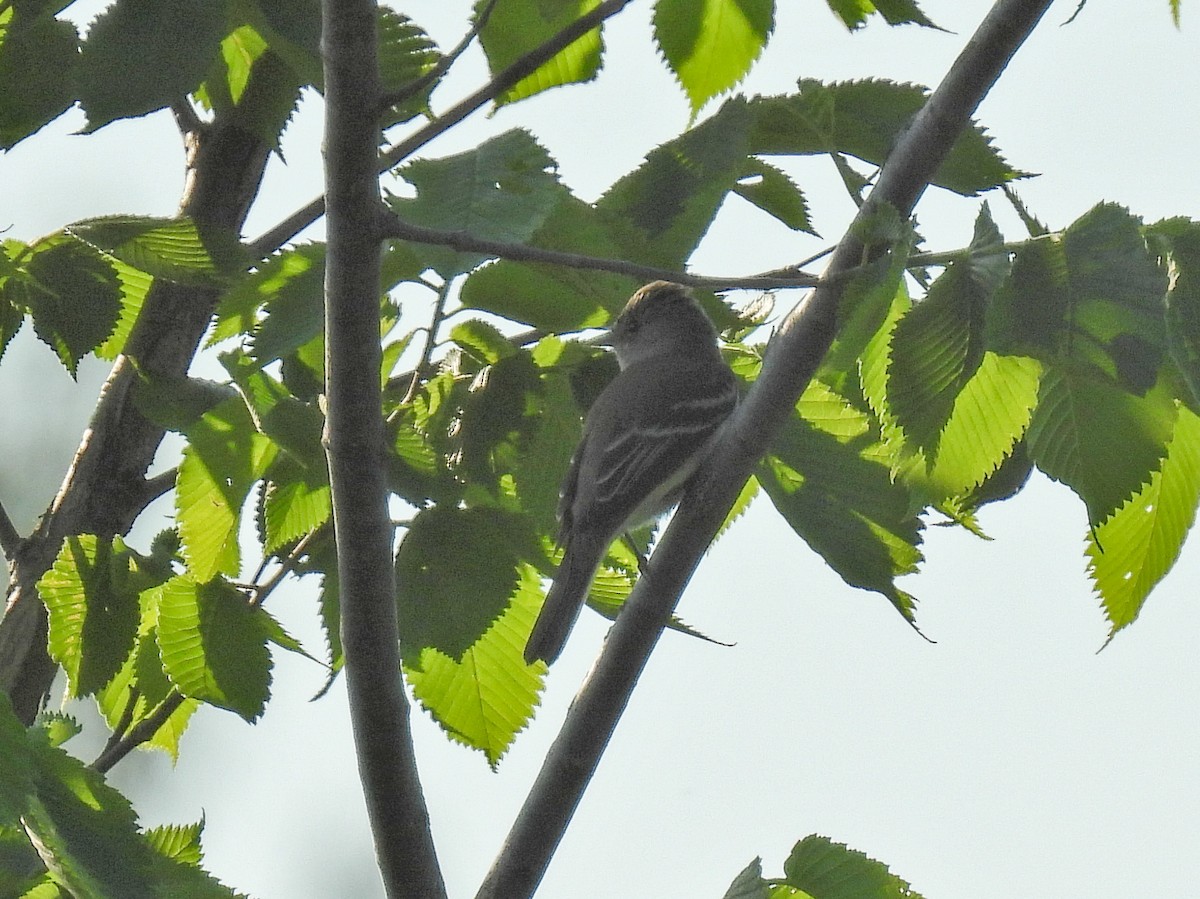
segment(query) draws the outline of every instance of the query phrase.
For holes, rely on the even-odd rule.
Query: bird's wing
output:
[[[617,409],[615,415],[605,416],[611,425],[603,429],[586,429],[585,443],[577,454],[579,462],[573,466],[574,515],[586,514],[609,523],[614,530],[641,524],[666,510],[675,498],[700,450],[734,408],[737,401],[736,384],[731,372],[722,364],[666,367],[653,382],[655,389],[642,391],[638,399]],[[585,471],[591,476],[582,480],[591,495],[579,498],[580,475]],[[644,371],[635,374],[642,379],[653,373]]]

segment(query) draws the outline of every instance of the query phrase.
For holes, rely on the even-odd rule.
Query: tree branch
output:
[[[542,877],[653,648],[701,556],[775,433],[780,429],[835,336],[843,282],[836,277],[818,288],[788,316],[769,348],[761,374],[714,447],[652,557],[649,577],[642,578],[610,631],[598,661],[580,691],[505,844],[477,895],[481,899],[506,899],[531,895]],[[836,275],[858,264],[864,249],[854,229],[878,208],[890,204],[906,218],[980,101],[1042,16],[1052,0],[998,0],[890,156],[872,193],[830,260],[828,274]]]
[[[322,32],[325,84],[325,194],[328,199],[328,244],[326,258],[326,394],[328,398],[325,441],[329,465],[337,552],[345,669],[355,747],[380,870],[389,899],[435,899],[446,895],[434,848],[410,731],[409,706],[401,677],[397,625],[379,371],[381,364],[378,311],[382,238],[378,229],[378,128],[379,78],[376,54],[376,5],[374,0],[322,0]]]
[[[7,559],[11,560],[16,557],[22,542],[21,536],[2,503],[0,503],[0,550]]]
[[[378,173],[385,172],[534,72],[572,43],[626,7],[633,0],[605,0],[558,33],[499,73],[485,85],[415,132],[383,153],[379,159]],[[325,199],[320,197],[313,200],[252,242],[249,249],[260,257],[269,256],[298,233],[318,219],[325,212]]]
[[[461,231],[449,231],[427,228],[405,222],[393,214],[384,213],[381,226],[386,236],[418,243],[438,245],[460,251],[482,253],[512,261],[550,264],[579,269],[611,272],[645,280],[671,280],[688,286],[711,290],[756,289],[766,290],[815,286],[820,281],[817,277],[803,272],[789,273],[785,271],[760,275],[722,277],[697,275],[615,259],[597,257],[481,238]]]

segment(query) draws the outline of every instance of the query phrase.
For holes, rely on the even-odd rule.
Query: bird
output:
[[[620,371],[587,411],[581,438],[571,460],[560,492],[558,545],[563,548],[562,560],[525,647],[524,658],[529,665],[540,659],[549,665],[559,656],[589,592],[592,581],[613,540],[658,518],[678,502],[713,438],[738,404],[737,380],[720,353],[716,328],[688,289],[673,282],[655,281],[636,290],[601,343],[613,347]]]

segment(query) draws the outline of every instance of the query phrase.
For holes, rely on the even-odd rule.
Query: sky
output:
[[[928,898],[1193,896],[1200,874],[1200,728],[1195,710],[1200,689],[1200,544],[1193,538],[1136,623],[1106,647],[1107,625],[1084,574],[1085,508],[1067,489],[1038,475],[1016,500],[988,507],[980,518],[990,543],[949,528],[927,528],[923,571],[902,584],[919,598],[920,639],[881,597],[846,587],[761,498],[708,554],[679,607],[684,619],[731,648],[668,633],[662,640],[537,895],[544,898],[717,897],[756,855],[776,875],[794,842],[818,832],[882,860]],[[1166,2],[1089,2],[1074,22],[1075,0],[1056,3],[982,106],[978,116],[1012,164],[1040,175],[1017,188],[1033,212],[1052,227],[1064,227],[1101,199],[1123,203],[1147,220],[1200,213],[1200,184],[1195,175],[1200,42],[1186,2],[1182,30],[1174,30]],[[146,826],[205,818],[206,866],[226,883],[261,899],[381,896],[356,773],[343,686],[310,703],[325,674],[311,662],[278,653],[273,698],[258,726],[212,708],[195,715],[178,764],[144,753],[120,763],[111,780],[133,799]],[[427,150],[435,156],[457,152],[512,127],[529,127],[558,161],[560,177],[580,195],[592,200],[654,147],[687,127],[689,109],[650,43],[650,4],[640,2],[606,28],[607,64],[599,79],[470,120]],[[115,124],[88,138],[73,136],[84,120],[73,112],[0,158],[0,228],[28,240],[80,218],[118,212],[171,215],[184,176],[178,138],[166,113]],[[586,612],[552,673],[536,719],[493,773],[480,754],[449,743],[426,714],[415,712],[414,732],[438,850],[451,896],[473,896],[599,647],[606,622]],[[872,76],[935,85],[988,7],[986,3],[926,0],[921,7],[945,32],[874,25],[850,36],[818,0],[779,3],[776,35],[742,91],[789,92],[801,76],[832,80]],[[53,495],[96,396],[106,366],[87,361],[75,385],[46,349],[24,332],[0,367],[0,499],[25,528]],[[808,192],[821,240],[790,234],[741,202],[729,203],[693,259],[693,271],[726,275],[756,272],[808,256],[838,236],[852,213],[826,161],[805,160],[788,168]],[[311,98],[287,134],[284,165],[275,160],[246,231],[251,238],[319,192],[320,102]],[[930,191],[916,213],[930,249],[965,246],[980,202]],[[312,648],[321,648],[313,590],[303,586],[273,595],[270,610]],[[458,42],[470,4],[447,0],[406,9],[445,48]],[[440,110],[481,82],[482,60],[473,53],[434,100]],[[1001,198],[990,201],[1006,238],[1022,234]],[[160,505],[137,533],[146,541],[166,520]],[[84,22],[100,2],[70,8]],[[802,295],[780,293],[781,312]]]

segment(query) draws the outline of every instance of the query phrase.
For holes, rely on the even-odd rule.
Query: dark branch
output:
[[[641,579],[609,633],[598,661],[580,691],[501,852],[477,895],[481,899],[531,896],[542,877],[653,648],[699,560],[770,441],[786,419],[834,339],[843,281],[836,277],[820,286],[788,316],[768,351],[761,374],[718,441],[653,554],[653,577]],[[829,262],[829,274],[836,276],[859,264],[865,247],[852,235],[871,212],[886,203],[907,217],[981,99],[1050,5],[1050,0],[999,0],[891,154],[872,193]]]
[[[602,258],[480,238],[463,232],[432,229],[410,224],[391,214],[384,214],[381,226],[386,236],[418,243],[438,245],[461,251],[480,253],[513,261],[549,264],[577,269],[611,272],[646,281],[669,280],[692,287],[714,290],[751,289],[765,290],[814,286],[820,281],[817,277],[803,272],[789,273],[785,271],[760,275],[722,277],[697,275],[615,259]]]
[[[378,309],[382,239],[378,229],[378,138],[379,78],[376,54],[376,4],[371,0],[323,0],[322,37],[325,83],[325,194],[328,200],[328,243],[326,257],[326,395],[328,399],[325,442],[329,466],[337,556],[345,671],[355,748],[378,861],[388,899],[437,899],[446,895],[435,852],[410,729],[410,709],[401,676],[392,556],[393,535],[389,513],[379,372],[381,363]]]
[[[2,503],[0,503],[0,550],[9,561],[15,558],[23,540],[20,535]]]

